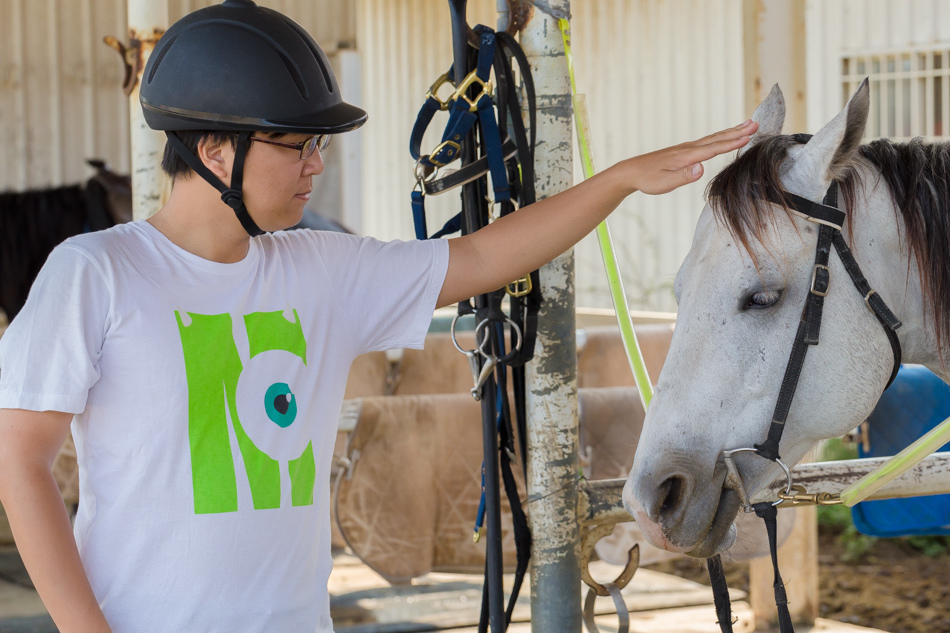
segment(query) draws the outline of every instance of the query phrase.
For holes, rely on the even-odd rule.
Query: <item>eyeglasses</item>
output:
[[[252,136],[249,140],[297,150],[300,152],[300,159],[305,160],[311,157],[317,148],[322,152],[326,150],[330,143],[332,136],[328,134],[322,134],[313,136],[304,141],[297,143],[285,143],[261,137]]]

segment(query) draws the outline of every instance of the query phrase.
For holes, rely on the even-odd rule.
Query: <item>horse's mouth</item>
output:
[[[686,552],[688,556],[699,558],[709,558],[729,548],[735,543],[736,531],[734,527],[734,522],[741,505],[738,493],[731,489],[723,489],[716,512],[711,522],[709,530],[699,544],[694,548]]]

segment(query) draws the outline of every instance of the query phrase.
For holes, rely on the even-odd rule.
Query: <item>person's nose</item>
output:
[[[303,170],[303,175],[308,176],[319,175],[323,172],[325,167],[321,152],[318,148],[314,152],[309,158],[304,161],[305,163]]]

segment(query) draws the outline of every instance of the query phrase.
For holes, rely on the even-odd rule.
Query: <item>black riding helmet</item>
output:
[[[156,45],[145,68],[139,93],[145,119],[150,128],[165,131],[172,147],[191,168],[222,193],[222,199],[233,208],[246,231],[253,236],[262,233],[246,211],[241,194],[243,164],[252,131],[315,134],[339,133],[359,128],[368,118],[364,110],[344,102],[325,54],[304,28],[279,12],[258,6],[250,0],[227,0],[223,3],[189,14],[171,26]],[[214,176],[174,133],[180,130],[240,131],[230,189]]]

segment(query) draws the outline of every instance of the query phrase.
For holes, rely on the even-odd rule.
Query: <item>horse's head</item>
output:
[[[790,192],[820,203],[831,182],[851,171],[868,112],[868,87],[865,81],[840,114],[808,141],[780,135],[786,107],[777,85],[752,116],[761,125],[750,143],[710,186],[709,201],[698,222],[692,246],[675,280],[679,311],[670,351],[645,421],[633,467],[623,494],[625,505],[653,545],[705,558],[731,546],[736,535],[732,525],[741,504],[735,485],[727,483],[723,451],[764,443],[811,282],[819,226],[789,212],[782,204],[769,203]],[[852,285],[839,259],[831,255],[831,289],[825,300],[819,345],[810,347],[780,444],[782,461],[796,463],[821,439],[846,433],[866,418],[884,388],[893,365],[887,336]],[[778,465],[752,453],[739,453],[734,460],[750,496],[781,475]],[[879,238],[873,249],[900,249],[896,237]],[[857,236],[870,239],[868,226]],[[874,270],[864,270],[872,283]]]

